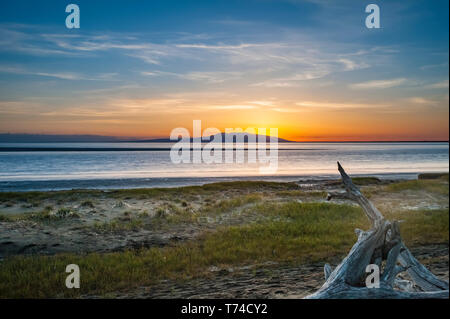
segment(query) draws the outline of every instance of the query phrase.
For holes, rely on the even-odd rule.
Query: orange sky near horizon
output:
[[[51,111],[47,110],[31,117],[21,117],[20,127],[12,121],[2,123],[2,131],[12,133],[57,134],[86,134],[146,138],[157,138],[168,137],[173,128],[182,127],[187,129],[192,133],[193,120],[202,120],[202,131],[210,127],[218,128],[222,133],[227,128],[266,128],[268,133],[270,128],[278,128],[279,137],[294,141],[448,141],[449,135],[448,102],[444,99],[433,105],[433,113],[429,109],[429,105],[422,103],[414,103],[401,101],[388,104],[363,105],[347,103],[256,101],[251,102],[231,101],[227,104],[221,103],[196,103],[192,101],[168,100],[144,100],[111,100],[99,109],[104,111],[93,110],[88,106],[78,106],[60,111],[56,109]],[[37,109],[41,105],[32,105]]]

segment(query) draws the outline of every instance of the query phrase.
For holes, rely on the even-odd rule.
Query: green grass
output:
[[[377,184],[381,184],[382,182],[381,180],[375,177],[353,177],[352,180],[355,185],[361,186]]]
[[[429,244],[434,243],[448,243],[449,237],[449,209],[437,209],[433,210],[417,210],[388,213],[384,213],[385,217],[390,220],[400,220],[405,221],[400,224],[402,238],[407,245]]]
[[[418,177],[419,180],[428,179],[439,179],[446,180],[448,183],[449,179],[449,173],[421,173],[423,174],[419,174]]]
[[[252,211],[257,211],[263,218],[261,222],[238,226],[234,226],[221,229],[212,236],[205,238],[204,248],[216,264],[261,262],[269,260],[302,262],[313,261],[329,256],[330,252],[339,253],[341,249],[349,248],[355,238],[352,230],[356,227],[363,227],[366,223],[360,209],[352,206],[317,203],[309,203],[303,204],[291,202],[283,205],[266,203],[251,208]]]
[[[22,203],[30,208],[39,206],[41,202],[48,200],[54,200],[58,205],[66,203],[69,201],[81,201],[83,207],[93,207],[93,200],[82,200],[87,197],[94,199],[97,198],[112,197],[118,199],[134,198],[141,199],[149,199],[153,198],[158,199],[164,198],[173,201],[184,197],[183,201],[188,200],[190,196],[209,195],[214,195],[215,193],[232,192],[240,194],[247,194],[253,192],[286,192],[287,197],[292,190],[294,193],[299,191],[298,185],[294,183],[286,183],[259,181],[237,181],[233,182],[227,182],[213,183],[200,186],[191,186],[175,188],[160,188],[126,189],[106,191],[100,190],[73,190],[41,192],[0,192],[0,202],[6,203],[17,202]],[[429,182],[430,185],[448,183],[448,173],[442,174],[420,174],[418,182]],[[362,186],[381,184],[382,181],[374,177],[356,177],[352,179],[356,185]],[[341,184],[340,180],[335,180],[336,184]],[[430,180],[428,178],[437,178]],[[417,185],[429,185],[425,184]]]
[[[26,213],[5,215],[0,213],[0,221],[9,222],[21,221],[21,220],[25,221],[44,222],[48,222],[62,220],[68,218],[78,218],[80,217],[78,213],[72,211],[68,208],[60,208],[54,213],[51,206],[46,206],[43,210],[36,212],[32,212]]]
[[[251,211],[261,217],[259,222],[239,226],[223,227],[214,232],[208,233],[193,241],[178,243],[171,246],[113,253],[99,254],[94,253],[81,255],[67,254],[53,256],[15,257],[7,259],[0,264],[0,297],[24,298],[63,297],[76,297],[84,294],[93,293],[102,295],[115,291],[153,284],[163,279],[175,279],[180,280],[207,275],[209,266],[244,265],[268,261],[289,262],[298,264],[327,259],[337,255],[345,255],[356,240],[354,228],[368,228],[368,223],[360,208],[354,206],[318,203],[300,203],[290,202],[285,204],[267,203],[253,206]],[[448,208],[447,210],[392,213],[389,217],[406,220],[400,227],[406,243],[441,242],[448,242]],[[79,264],[81,271],[81,289],[66,289],[64,283],[66,275],[65,266],[72,263]]]
[[[62,254],[54,256],[13,257],[0,262],[0,297],[24,298],[63,297],[75,297],[90,293],[104,295],[118,290],[153,284],[164,279],[182,280],[210,274],[207,270],[210,266],[237,266],[271,261],[300,264],[344,256],[355,242],[354,228],[368,229],[368,221],[359,207],[323,203],[271,202],[270,195],[298,198],[325,197],[323,192],[303,192],[293,183],[249,182],[233,182],[169,189],[149,189],[119,190],[106,193],[101,191],[78,191],[18,193],[11,197],[0,192],[0,201],[19,200],[30,204],[50,198],[60,201],[79,199],[88,194],[93,199],[102,196],[112,197],[119,201],[126,198],[162,198],[172,201],[159,207],[155,218],[151,219],[147,214],[127,214],[110,222],[94,224],[93,229],[100,232],[122,232],[146,227],[148,221],[165,224],[198,222],[200,218],[206,216],[213,217],[229,213],[239,213],[251,217],[245,224],[237,226],[223,226],[192,241],[175,243],[171,246],[105,254]],[[402,236],[407,245],[438,243],[448,243],[449,225],[448,209],[396,212],[384,212],[386,218],[393,220],[406,220],[401,225]],[[424,191],[448,196],[448,175],[435,179],[425,179],[399,182],[377,187],[376,193],[381,192]],[[70,210],[62,209],[60,213],[50,214],[51,207],[38,212],[15,215],[0,215],[0,222],[20,220],[47,221],[59,220],[70,215]],[[81,271],[81,290],[72,290],[65,288],[65,266],[71,263],[79,264]],[[372,178],[355,178],[357,185],[370,185],[380,183]],[[204,203],[201,208],[196,208],[189,201],[203,196]],[[214,194],[234,192],[222,201]],[[82,202],[82,206],[89,207],[94,203],[90,200]],[[370,186],[363,191],[372,191]]]
[[[155,215],[158,218],[152,221],[154,225],[160,225],[164,223],[168,224],[191,223],[197,223],[203,217],[214,217],[218,215],[230,212],[235,212],[240,208],[250,204],[254,204],[263,200],[262,196],[256,193],[257,194],[251,194],[236,196],[230,199],[220,200],[213,203],[209,201],[199,209],[193,209],[188,202],[181,202],[180,206],[171,203],[167,203],[158,208]]]
[[[327,192],[321,191],[308,191],[300,190],[296,189],[298,190],[292,190],[278,191],[274,194],[277,196],[284,197],[294,197],[300,199],[306,199],[304,198],[313,199],[323,199],[327,197]]]
[[[0,222],[11,222],[13,221],[13,217],[12,219],[11,216],[4,214],[0,213]]]
[[[215,203],[211,205],[207,205],[201,210],[201,214],[205,215],[214,214],[219,214],[228,212],[245,205],[260,202],[264,199],[260,194],[249,194],[235,197],[231,199],[222,200]]]
[[[78,255],[59,255],[52,257],[13,257],[0,264],[0,296],[17,297],[40,297],[69,296],[91,292],[104,293],[127,287],[153,283],[160,279],[169,278],[181,279],[201,275],[210,265],[238,264],[253,263],[265,260],[300,261],[315,260],[329,255],[331,251],[336,252],[336,248],[348,249],[355,238],[353,233],[354,219],[362,214],[356,207],[325,204],[301,204],[292,203],[283,205],[261,205],[256,208],[260,214],[268,218],[264,223],[222,228],[215,232],[206,234],[197,240],[164,248],[154,248],[132,252]],[[76,291],[66,289],[64,285],[64,267],[70,263],[77,263],[82,271],[82,280],[81,289]],[[278,215],[274,210],[279,209]]]
[[[70,201],[82,201],[82,199],[88,197],[92,199],[106,197],[120,199],[134,198],[141,199],[149,199],[154,198],[158,199],[165,198],[172,200],[176,200],[180,197],[185,197],[201,195],[210,195],[219,192],[224,192],[231,191],[239,193],[247,193],[257,191],[291,190],[298,189],[298,185],[294,183],[271,182],[265,181],[235,181],[233,182],[223,182],[207,184],[200,186],[190,186],[174,188],[158,188],[126,189],[110,190],[106,191],[102,190],[75,190],[53,191],[45,191],[41,192],[37,191],[27,192],[0,192],[0,202],[5,203],[10,201],[21,202],[31,205],[47,200],[53,200],[60,204]]]
[[[77,199],[87,195],[99,196],[105,193],[104,191],[98,190],[67,190],[65,191],[41,191],[19,192],[0,192],[0,202],[4,202],[9,200],[14,201],[33,204],[42,201],[50,199],[58,199],[64,201]]]
[[[399,192],[408,190],[417,191],[425,191],[442,195],[449,196],[449,188],[448,181],[445,181],[445,179],[441,179],[437,180],[413,180],[405,181],[394,183],[387,185],[383,188],[383,191],[394,192]]]

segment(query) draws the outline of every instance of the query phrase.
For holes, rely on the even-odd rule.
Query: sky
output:
[[[167,137],[174,128],[183,127],[192,131],[193,120],[201,120],[203,129],[215,127],[223,131],[227,128],[278,128],[279,137],[299,141],[449,140],[449,2],[445,0],[366,0],[281,0],[113,1],[23,1],[0,1],[0,133],[71,134],[90,134],[148,138]],[[381,28],[367,29],[365,7],[372,2],[379,5]],[[66,5],[76,3],[80,9],[80,29],[66,29]]]

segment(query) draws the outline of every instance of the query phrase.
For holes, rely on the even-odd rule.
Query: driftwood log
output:
[[[372,228],[367,231],[355,229],[358,239],[348,254],[333,271],[329,264],[324,265],[325,284],[315,293],[305,298],[313,299],[346,298],[350,299],[361,298],[449,298],[449,283],[436,277],[412,255],[401,239],[398,222],[385,220],[381,212],[360,192],[338,161],[338,169],[341,175],[346,191],[345,193],[328,193],[328,200],[335,198],[344,198],[352,200],[360,205],[372,224]],[[367,275],[366,268],[369,264],[378,266],[379,272],[379,288],[369,288],[366,284]],[[408,273],[411,280],[402,280],[396,276],[405,271]]]

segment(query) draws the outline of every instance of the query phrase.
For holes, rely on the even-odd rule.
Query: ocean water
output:
[[[44,143],[17,144],[5,143],[0,145],[0,191],[51,190],[81,188],[105,188],[168,187],[202,184],[217,181],[242,180],[272,180],[277,181],[334,178],[338,176],[336,162],[340,161],[348,173],[355,175],[367,175],[385,178],[415,178],[419,172],[449,172],[449,143],[279,143],[278,168],[275,173],[262,174],[259,168],[268,164],[248,163],[195,164],[191,163],[175,164],[171,162],[169,150],[172,144],[164,143]],[[20,151],[12,151],[12,148],[20,148]]]

